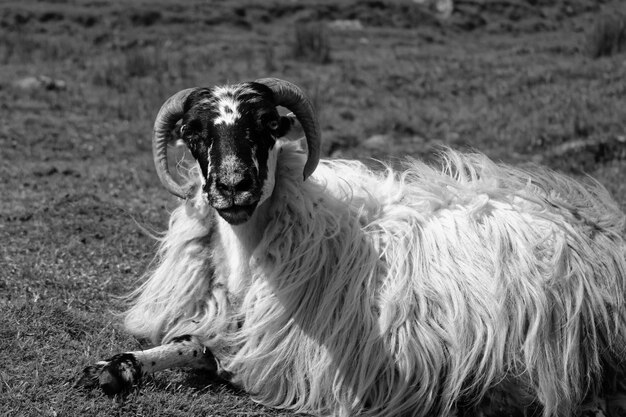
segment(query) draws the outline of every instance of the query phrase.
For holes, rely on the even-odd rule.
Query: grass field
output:
[[[626,8],[621,0],[459,1],[457,11],[446,21],[408,0],[354,1],[273,0],[269,1],[77,0],[4,0],[0,10],[0,416],[266,416],[291,415],[262,408],[241,395],[191,372],[175,371],[158,374],[127,398],[109,398],[100,393],[72,390],[72,382],[85,365],[118,352],[139,347],[144,343],[124,334],[118,314],[124,309],[123,295],[134,288],[152,258],[157,244],[144,230],[163,231],[176,201],[160,187],[153,168],[150,143],[151,125],[158,108],[168,96],[182,88],[276,76],[293,81],[308,91],[320,112],[326,156],[395,159],[408,155],[430,159],[439,145],[479,150],[498,160],[519,164],[538,162],[575,175],[591,174],[606,185],[623,207],[626,203],[626,32],[618,35]]]

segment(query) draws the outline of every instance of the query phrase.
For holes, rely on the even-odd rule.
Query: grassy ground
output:
[[[169,372],[157,375],[125,400],[72,390],[71,382],[84,366],[114,353],[139,347],[142,343],[124,334],[117,314],[124,310],[122,296],[134,287],[154,254],[155,242],[142,229],[163,231],[175,202],[158,184],[151,161],[150,134],[154,116],[164,99],[181,88],[276,76],[294,81],[310,93],[321,114],[325,155],[367,158],[429,157],[438,145],[480,150],[499,160],[515,163],[539,162],[576,175],[591,173],[607,186],[621,204],[626,205],[626,152],[622,146],[626,138],[626,58],[619,40],[607,37],[596,22],[621,10],[620,1],[570,0],[537,2],[532,7],[522,0],[477,7],[490,2],[459,2],[459,8],[446,23],[407,0],[337,2],[301,0],[193,2],[158,1],[8,0],[0,3],[0,283],[0,416],[214,415],[219,416],[290,415],[258,407],[245,397],[188,372]],[[26,77],[43,75],[54,80],[41,87],[26,87],[16,82]],[[606,54],[597,42],[614,43]]]

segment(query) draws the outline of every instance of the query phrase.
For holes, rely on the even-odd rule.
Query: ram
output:
[[[124,324],[131,334],[152,339],[156,348],[120,354],[85,368],[78,384],[99,387],[112,394],[130,389],[146,374],[168,367],[191,366],[228,380],[265,405],[318,415],[415,416],[471,415],[497,400],[514,409],[551,416],[575,416],[594,398],[613,398],[626,355],[624,215],[602,186],[591,180],[580,182],[541,168],[525,170],[495,163],[482,155],[443,151],[441,169],[411,159],[400,169],[384,168],[375,172],[355,160],[320,160],[320,130],[311,103],[296,85],[275,78],[215,88],[189,88],[169,97],[157,115],[153,135],[153,151],[158,174],[166,189],[183,200],[173,213],[154,266],[133,296]],[[175,180],[168,166],[167,147],[175,128],[197,162],[187,181]],[[277,105],[291,110],[304,129],[307,149],[283,138],[293,123],[289,117],[279,115]]]

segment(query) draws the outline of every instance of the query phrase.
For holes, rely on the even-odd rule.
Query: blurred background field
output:
[[[590,174],[606,185],[623,207],[626,203],[626,6],[621,0],[364,0],[175,1],[171,0],[5,0],[0,3],[0,351],[0,416],[159,415],[290,415],[261,408],[242,396],[192,373],[172,371],[154,377],[130,397],[110,399],[99,393],[76,392],[69,387],[75,375],[87,364],[120,351],[139,348],[142,343],[123,334],[117,314],[123,310],[122,296],[134,287],[153,256],[157,242],[144,231],[163,231],[175,202],[159,185],[152,164],[150,136],[154,116],[164,100],[179,89],[275,76],[295,82],[308,92],[316,105],[322,125],[325,157],[396,160],[408,156],[431,160],[441,146],[484,152],[497,160],[518,164],[540,163],[577,176]]]

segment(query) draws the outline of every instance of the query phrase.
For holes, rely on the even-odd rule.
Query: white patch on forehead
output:
[[[216,97],[233,94],[234,90],[235,89],[231,86],[214,86],[212,90],[213,95]]]
[[[225,96],[217,97],[216,109],[218,116],[214,120],[214,124],[216,125],[220,124],[233,125],[240,116],[238,109],[239,102],[233,97],[229,95]]]

